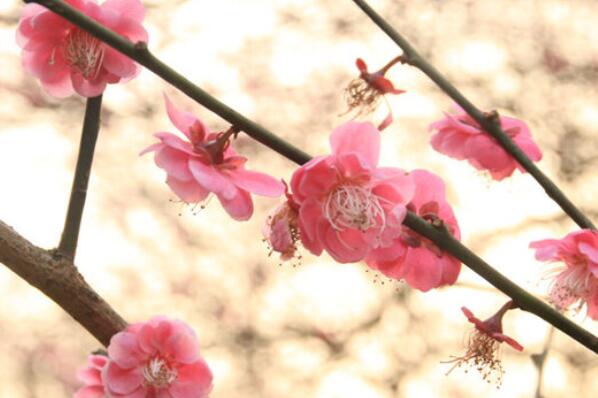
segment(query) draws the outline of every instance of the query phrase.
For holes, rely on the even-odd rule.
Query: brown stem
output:
[[[106,347],[109,343],[111,336],[125,328],[126,323],[86,282],[69,259],[38,247],[28,241],[0,220],[0,261],[27,282],[38,289],[55,302],[70,315],[101,343]]]

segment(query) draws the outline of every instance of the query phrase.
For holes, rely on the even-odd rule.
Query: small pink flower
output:
[[[452,284],[457,280],[461,267],[459,260],[444,252],[428,239],[423,237],[407,227],[403,227],[403,233],[397,237],[392,245],[373,250],[366,259],[367,264],[371,267],[394,279],[403,279],[411,286],[425,292],[433,288]],[[460,239],[460,231],[452,209],[445,197],[445,185],[439,177],[425,170],[414,170],[411,175],[415,184],[415,193],[411,201],[406,208],[432,223],[442,223],[456,239]]]
[[[90,355],[88,358],[88,366],[78,371],[77,376],[78,379],[86,385],[81,388],[74,394],[74,398],[105,398],[105,393],[104,384],[101,377],[103,369],[108,362],[108,357],[101,355]]]
[[[345,97],[349,108],[347,113],[354,109],[359,109],[359,114],[372,112],[378,105],[380,100],[384,95],[389,94],[397,95],[405,92],[404,90],[396,89],[391,81],[385,77],[386,72],[395,64],[401,60],[401,57],[396,57],[381,69],[377,72],[369,73],[367,65],[360,57],[356,61],[356,65],[360,73],[359,77],[351,81],[345,90]],[[381,131],[393,122],[392,109],[388,106],[389,113],[382,123],[377,127]]]
[[[587,304],[587,313],[590,318],[598,321],[598,231],[585,229],[567,234],[562,240],[550,239],[531,242],[530,248],[536,249],[535,258],[541,261],[559,262],[563,263],[556,266],[549,270],[549,275],[554,278],[550,292],[550,301],[560,310],[565,310],[578,302],[578,309]]]
[[[276,208],[273,211],[268,217],[262,231],[265,239],[268,243],[271,249],[271,253],[276,252],[280,253],[281,260],[286,261],[296,257],[297,247],[297,243],[300,239],[298,225],[298,206],[293,200],[291,195],[287,192],[286,194],[287,200]]]
[[[17,43],[23,50],[23,65],[28,72],[39,78],[44,88],[50,95],[61,98],[66,97],[76,92],[85,97],[94,97],[103,93],[107,84],[112,84],[127,81],[136,76],[140,70],[139,66],[133,61],[58,15],[37,4],[28,4],[23,10],[16,35]],[[99,23],[134,42],[142,41],[147,42],[148,38],[147,33],[141,24],[145,13],[143,6],[139,0],[108,0],[99,5],[93,0],[64,0],[69,4]]]
[[[509,301],[499,309],[499,311],[487,320],[483,321],[475,317],[471,311],[465,307],[460,308],[469,321],[475,325],[475,329],[471,334],[468,341],[467,351],[464,356],[454,358],[444,363],[456,363],[446,374],[450,373],[454,368],[466,364],[480,372],[484,380],[491,382],[494,377],[499,385],[502,380],[502,376],[504,372],[498,353],[499,349],[501,343],[506,343],[519,352],[525,349],[516,341],[503,333],[502,322],[502,318],[507,311],[516,308],[512,301]]]
[[[279,197],[284,191],[284,185],[268,175],[244,169],[247,158],[237,155],[230,145],[230,135],[237,132],[232,128],[225,133],[210,133],[202,122],[189,113],[177,109],[165,95],[168,116],[177,129],[185,135],[186,141],[171,133],[163,132],[154,134],[161,142],[152,145],[142,151],[141,155],[155,150],[155,164],[167,172],[166,182],[174,193],[185,203],[199,203],[206,199],[210,193],[214,193],[224,208],[234,220],[248,220],[253,212],[253,203],[249,192],[270,197]]]
[[[196,335],[188,325],[178,320],[171,320],[164,317],[154,317],[150,321],[129,326],[126,330],[113,336],[108,347],[109,361],[102,373],[107,395],[112,398],[202,398],[207,397],[212,388],[212,373],[199,353],[199,345]]]
[[[515,169],[525,172],[518,162],[499,145],[494,138],[480,128],[477,122],[459,108],[456,115],[446,114],[446,118],[438,121],[430,125],[430,129],[438,131],[431,139],[431,146],[439,152],[459,160],[468,160],[476,169],[488,171],[493,179],[501,180],[511,175]],[[542,153],[533,140],[528,126],[522,121],[512,118],[500,116],[501,127],[521,150],[533,161],[538,162],[542,157]]]
[[[399,168],[381,168],[377,166],[380,148],[380,133],[371,123],[348,122],[335,129],[330,138],[332,155],[316,157],[295,171],[292,177],[291,184],[293,199],[299,207],[299,223],[300,235],[303,246],[317,256],[325,249],[337,262],[345,263],[361,261],[372,248],[391,244],[393,239],[401,234],[401,223],[406,212],[405,205],[413,195],[414,185],[410,176]]]

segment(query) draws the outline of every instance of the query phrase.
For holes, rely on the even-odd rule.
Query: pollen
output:
[[[466,352],[463,356],[457,357],[442,363],[454,363],[454,366],[446,373],[447,375],[457,367],[465,366],[470,369],[476,369],[482,376],[483,380],[489,383],[494,384],[498,387],[502,384],[502,380],[504,372],[501,361],[499,357],[499,348],[501,343],[492,336],[474,329],[470,334]]]
[[[177,373],[176,369],[171,369],[165,360],[156,356],[155,358],[151,359],[143,369],[142,373],[144,378],[145,384],[148,387],[152,387],[158,389],[164,388],[170,385],[177,377]]]
[[[64,39],[64,56],[67,63],[72,67],[78,70],[83,76],[87,80],[96,78],[99,74],[104,56],[104,46],[101,41],[82,29],[76,28],[72,28]]]

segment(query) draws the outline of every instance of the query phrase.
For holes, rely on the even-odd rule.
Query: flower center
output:
[[[385,214],[378,197],[372,193],[369,189],[356,185],[340,185],[331,192],[327,198],[325,203],[324,210],[325,216],[334,228],[339,231],[349,228],[354,228],[363,232],[372,227],[380,225],[383,228],[385,224]]]
[[[67,64],[76,69],[82,74],[85,79],[94,79],[98,75],[104,56],[104,46],[99,40],[87,32],[78,28],[72,28],[64,39],[64,54]]]
[[[176,379],[177,375],[176,369],[171,369],[165,361],[159,357],[155,357],[148,362],[142,372],[145,381],[145,385],[149,387],[153,387],[157,389],[163,388],[168,386]]]

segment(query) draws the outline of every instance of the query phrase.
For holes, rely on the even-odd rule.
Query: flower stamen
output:
[[[64,40],[64,55],[67,63],[72,67],[77,69],[83,76],[87,80],[96,78],[99,74],[104,56],[104,46],[101,41],[96,38],[89,33],[79,28],[74,28],[69,31]]]
[[[170,385],[177,377],[177,373],[176,369],[171,369],[165,360],[158,357],[153,357],[143,369],[142,372],[145,382],[146,387],[152,387],[156,389],[164,388]]]
[[[363,232],[373,227],[380,226],[383,230],[386,223],[385,214],[379,198],[372,193],[370,189],[356,185],[340,185],[329,194],[324,205],[324,214],[334,229],[338,231],[342,231],[348,228],[354,228]]]

